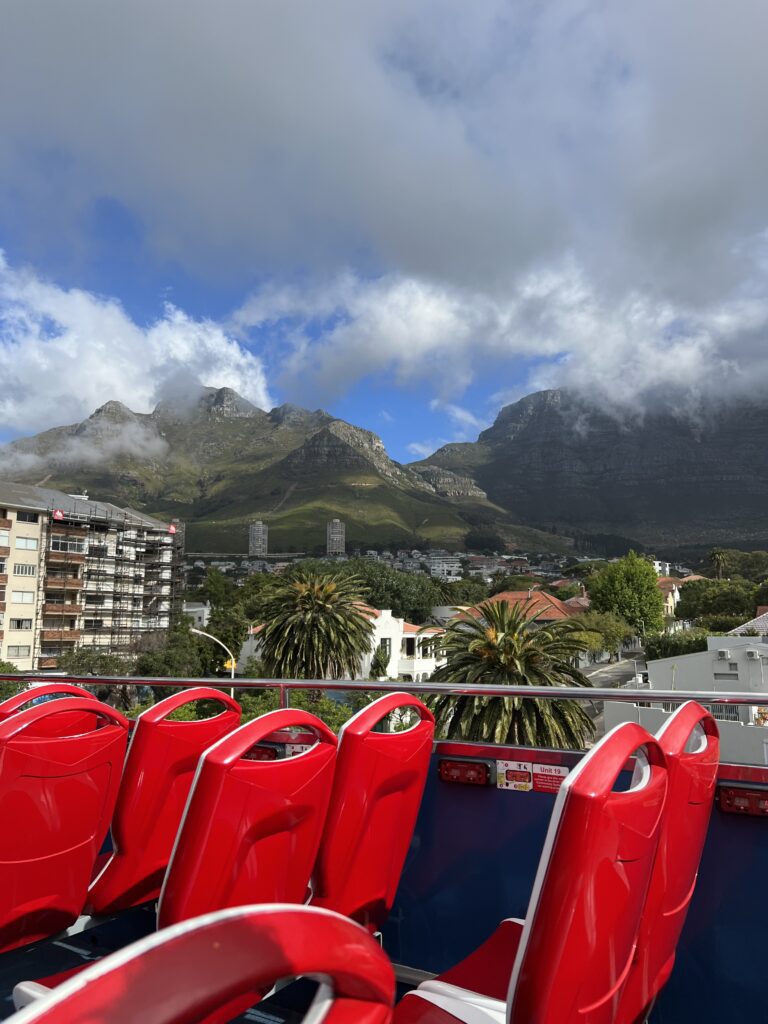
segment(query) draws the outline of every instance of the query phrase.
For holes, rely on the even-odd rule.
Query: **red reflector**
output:
[[[506,782],[525,783],[531,784],[532,779],[531,773],[527,771],[515,770],[505,770]]]
[[[718,803],[721,811],[728,813],[755,816],[768,816],[768,791],[760,789],[750,789],[739,787],[718,786]]]
[[[254,761],[272,761],[278,758],[278,751],[273,747],[255,745],[242,755],[242,759]]]
[[[439,759],[439,776],[442,781],[446,782],[482,786],[488,786],[491,780],[491,763],[489,762],[468,759],[464,760],[458,759]]]

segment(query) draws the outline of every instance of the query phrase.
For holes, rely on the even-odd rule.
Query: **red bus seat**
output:
[[[160,896],[157,922],[161,928],[201,914],[235,905],[265,902],[303,903],[317,854],[333,783],[337,738],[317,717],[298,709],[275,710],[243,725],[213,745],[201,758],[190,792]],[[249,760],[248,751],[273,732],[294,729],[313,732],[316,741],[310,749],[293,757],[276,760]]]
[[[0,703],[0,723],[28,706],[34,706],[48,700],[73,696],[97,701],[96,696],[83,688],[72,684],[55,682],[30,687],[22,692],[11,697]],[[69,710],[66,714],[60,714],[42,719],[34,726],[35,735],[71,735],[77,732],[95,728],[98,721],[94,716]]]
[[[389,960],[373,939],[358,925],[333,913],[315,908],[271,905],[239,907],[216,912],[156,933],[96,963],[43,998],[37,998],[9,1019],[9,1024],[134,1024],[143,1020],[155,1024],[213,1024],[230,1020],[281,980],[304,976],[319,976],[324,980],[305,1019],[326,1024],[389,1024],[396,982]]]
[[[49,701],[15,713],[0,723],[0,885],[0,952],[52,935],[72,924],[83,909],[93,866],[108,829],[117,794],[128,734],[126,718],[97,700],[75,697]],[[66,735],[52,727],[50,735],[40,735],[41,723],[60,714],[71,725],[81,716],[91,717],[96,727]]]
[[[634,961],[620,1001],[617,1024],[634,1024],[647,1018],[654,1002],[670,975],[674,964],[676,948],[694,891],[715,792],[719,758],[719,734],[717,725],[711,714],[695,702],[690,701],[678,708],[656,735],[667,759],[669,774],[669,790],[659,846],[641,924]]]
[[[340,730],[336,772],[329,809],[313,881],[313,905],[337,911],[375,930],[384,922],[392,906],[415,825],[429,768],[434,734],[434,716],[419,700],[406,693],[393,693],[376,700],[344,724]],[[399,708],[414,709],[419,719],[413,727],[395,732],[375,732],[374,727]]]
[[[493,936],[484,945],[487,955],[470,957],[457,967],[406,996],[395,1012],[395,1024],[492,1024],[613,1024],[622,988],[630,971],[642,913],[661,830],[667,787],[667,767],[659,743],[637,724],[625,723],[612,730],[585,756],[566,779],[558,792],[524,923],[503,922],[504,933]],[[613,789],[630,755],[637,757],[631,787],[624,792]],[[506,986],[506,999],[497,998]]]
[[[161,887],[198,761],[207,748],[237,727],[240,721],[240,707],[231,697],[209,687],[195,687],[167,697],[139,715],[131,736],[111,828],[114,851],[101,872],[91,884],[88,894],[88,910],[95,914],[106,914],[158,898]],[[222,711],[214,717],[189,721],[169,721],[168,716],[178,708],[203,699],[217,701]]]

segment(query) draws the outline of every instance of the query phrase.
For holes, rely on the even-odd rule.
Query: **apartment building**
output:
[[[269,530],[267,524],[261,520],[251,522],[249,526],[249,541],[248,552],[249,556],[262,557],[268,555],[268,536]]]
[[[340,555],[344,554],[346,549],[345,542],[345,522],[335,518],[327,523],[326,540],[326,551],[328,555]]]
[[[80,645],[97,645],[112,653],[131,655],[141,632],[168,628],[173,600],[181,597],[181,565],[183,529],[180,524],[165,522],[132,510],[49,489],[0,481],[0,660],[10,661],[21,670],[54,669],[60,656]]]

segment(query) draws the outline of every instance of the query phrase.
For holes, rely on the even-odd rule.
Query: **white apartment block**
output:
[[[249,541],[248,552],[249,556],[262,557],[268,555],[268,525],[262,521],[258,520],[251,523],[249,527]]]
[[[181,545],[177,544],[177,527],[135,511],[47,489],[0,481],[0,660],[10,661],[21,671],[56,668],[58,657],[80,645],[101,647],[112,653],[132,655],[139,633],[168,627]]]
[[[709,705],[720,729],[721,760],[728,763],[768,765],[768,645],[766,636],[756,637],[729,635],[708,638],[706,651],[651,661],[647,665],[649,682],[648,701],[641,704],[605,701],[605,731],[622,721],[635,721],[653,733],[668,719],[678,705],[667,702],[653,702],[653,690],[666,690],[720,692],[746,692],[755,694],[755,705]]]
[[[345,522],[335,518],[327,523],[327,539],[326,550],[328,555],[334,555],[345,554]]]
[[[436,552],[427,554],[426,563],[430,576],[448,582],[454,580],[462,579],[462,574],[461,557],[457,555],[451,555],[446,552]]]

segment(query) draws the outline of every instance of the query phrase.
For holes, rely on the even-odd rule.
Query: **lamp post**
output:
[[[194,627],[190,627],[190,632],[194,634],[202,636],[214,642],[224,649],[229,656],[230,668],[230,678],[234,683],[236,660],[232,652],[221,640],[210,634]],[[234,687],[232,686],[230,690],[230,696],[234,699]]]

